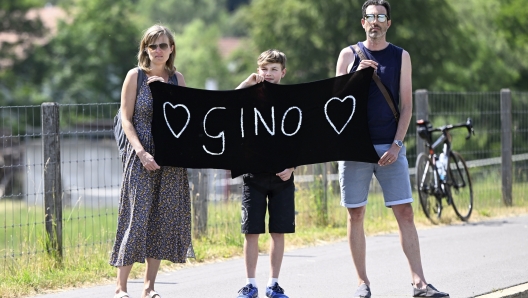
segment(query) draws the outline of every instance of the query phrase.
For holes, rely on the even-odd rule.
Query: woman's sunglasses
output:
[[[158,47],[158,45],[161,50],[167,50],[169,46],[167,43],[162,43],[158,44],[152,44],[148,45],[148,48],[153,51],[157,49]]]

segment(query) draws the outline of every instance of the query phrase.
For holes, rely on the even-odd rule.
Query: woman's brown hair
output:
[[[146,30],[140,42],[138,56],[138,67],[147,73],[151,72],[150,71],[150,59],[147,52],[148,45],[154,43],[160,36],[164,35],[168,38],[170,48],[174,47],[174,49],[171,53],[168,60],[166,62],[165,67],[170,77],[174,74],[176,70],[174,64],[176,53],[176,48],[173,34],[169,29],[161,25],[157,24]]]

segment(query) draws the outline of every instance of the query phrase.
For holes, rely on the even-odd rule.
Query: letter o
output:
[[[302,113],[301,109],[295,106],[294,107],[290,107],[284,114],[283,116],[281,125],[281,129],[284,135],[288,136],[292,136],[296,134],[299,130],[301,126],[302,120]],[[284,122],[287,115],[290,110],[295,109],[299,111],[299,120],[297,128],[293,133],[289,134],[285,132],[284,127]]]

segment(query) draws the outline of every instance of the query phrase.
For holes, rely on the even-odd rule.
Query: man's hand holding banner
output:
[[[156,82],[150,84],[153,97],[153,111],[152,130],[155,146],[155,160],[161,166],[173,166],[191,168],[207,168],[230,169],[233,177],[246,173],[270,172],[276,173],[293,166],[341,160],[348,160],[375,163],[379,160],[371,141],[367,121],[367,103],[373,68],[369,68],[347,75],[314,82],[292,85],[281,85],[265,82],[243,89],[228,91],[212,91],[182,87]]]

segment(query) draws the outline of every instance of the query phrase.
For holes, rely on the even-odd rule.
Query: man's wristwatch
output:
[[[397,145],[400,149],[401,148],[403,147],[403,143],[402,140],[394,140],[394,141],[393,143]]]

